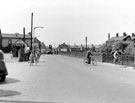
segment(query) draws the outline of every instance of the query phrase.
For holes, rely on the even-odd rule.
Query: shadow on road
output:
[[[0,100],[0,102],[6,102],[10,103],[8,102],[15,103],[58,103],[56,102],[43,102],[31,101],[21,101],[9,100]]]
[[[0,85],[8,84],[20,82],[21,81],[16,79],[10,78],[5,78],[7,79],[3,82],[0,82]]]
[[[0,89],[0,97],[5,97],[9,96],[20,95],[21,93],[16,91],[10,90],[6,90]]]

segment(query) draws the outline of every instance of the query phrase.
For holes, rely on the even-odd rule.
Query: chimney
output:
[[[119,33],[116,33],[116,37],[119,37]]]
[[[132,33],[132,37],[135,37],[135,33]]]
[[[110,40],[110,33],[108,33],[108,40]]]
[[[127,36],[126,31],[125,33],[124,31],[123,36]]]

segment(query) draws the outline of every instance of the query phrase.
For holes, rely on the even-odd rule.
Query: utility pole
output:
[[[25,44],[25,28],[24,26],[23,31],[24,38],[23,39]]]
[[[87,50],[87,37],[85,37],[86,47],[86,52]]]
[[[31,18],[31,45],[30,50],[32,50],[32,41],[33,29],[33,13],[32,11]]]

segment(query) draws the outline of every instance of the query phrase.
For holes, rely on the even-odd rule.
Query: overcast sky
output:
[[[34,14],[33,19],[34,17],[34,27],[41,26],[45,28],[43,29],[39,29],[39,28],[35,30],[35,35],[41,37],[37,37],[42,41],[44,41],[46,45],[47,45],[51,44],[56,45],[60,44],[64,42],[71,45],[75,43],[79,45],[81,44],[85,44],[85,38],[87,35],[88,39],[88,44],[101,44],[105,42],[108,38],[107,34],[111,32],[111,37],[116,35],[117,31],[121,36],[123,32],[127,32],[128,34],[135,33],[135,4],[134,0],[1,0],[0,7],[0,27],[3,33],[23,33],[23,27],[27,28],[26,29],[26,33],[30,32],[31,30],[31,15],[32,11]]]

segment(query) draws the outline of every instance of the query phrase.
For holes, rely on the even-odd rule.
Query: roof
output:
[[[64,43],[60,45],[59,44],[59,48],[69,48],[69,45],[68,45]]]
[[[128,36],[123,36],[113,37],[107,41],[121,41],[129,37],[131,38],[130,35],[126,35]]]
[[[1,34],[3,38],[23,38],[25,36],[22,34],[17,34],[19,33],[11,34],[7,33],[3,33]],[[25,38],[30,38],[30,36],[31,35],[27,34],[26,33]]]
[[[86,45],[70,45],[70,48],[79,48],[86,47]],[[94,45],[94,47],[98,48],[102,46],[101,44],[99,45]],[[92,45],[87,45],[87,48],[92,48]]]
[[[24,46],[25,44],[22,40],[18,40],[13,44],[16,46]]]
[[[135,40],[135,36],[134,37],[133,35],[132,40]]]

